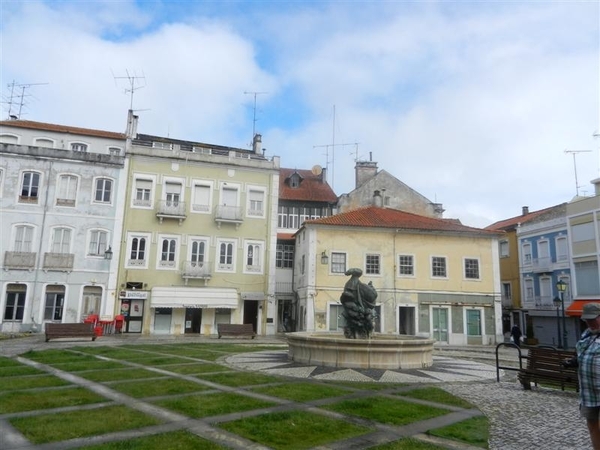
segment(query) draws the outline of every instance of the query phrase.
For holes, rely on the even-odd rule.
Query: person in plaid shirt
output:
[[[588,328],[583,333],[576,345],[577,356],[563,363],[568,367],[578,367],[578,373],[580,389],[580,406],[581,416],[586,419],[588,429],[594,450],[600,450],[600,327],[600,303],[589,303],[584,305],[581,318],[586,322]]]

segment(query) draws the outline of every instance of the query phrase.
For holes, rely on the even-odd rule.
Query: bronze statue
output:
[[[363,272],[360,268],[350,268],[344,274],[352,277],[347,281],[340,299],[344,309],[342,315],[346,321],[346,325],[344,329],[344,334],[346,338],[354,339],[359,338],[368,338],[371,334],[374,328],[373,323],[373,310],[375,306],[375,301],[377,297],[377,293],[371,282],[367,284],[361,282],[359,279]]]

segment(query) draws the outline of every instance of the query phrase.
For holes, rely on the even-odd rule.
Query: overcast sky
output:
[[[133,81],[133,107],[140,117],[138,132],[249,149],[254,129],[262,134],[267,156],[280,155],[282,167],[309,169],[315,165],[329,168],[329,181],[338,195],[354,189],[354,161],[369,159],[432,201],[443,203],[448,218],[458,218],[466,225],[481,227],[519,214],[525,204],[533,211],[568,201],[576,195],[592,195],[590,180],[599,177],[599,108],[600,15],[598,2],[509,1],[499,2],[431,1],[218,1],[214,2],[130,1],[0,1],[2,117],[7,118],[11,82],[26,86],[22,119],[124,132]],[[576,152],[577,188],[572,154],[565,150]],[[12,114],[21,99],[13,97]]]

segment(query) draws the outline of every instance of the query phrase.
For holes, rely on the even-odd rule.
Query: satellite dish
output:
[[[323,169],[322,168],[320,165],[314,165],[311,170],[312,173],[316,176],[320,175],[321,174]]]

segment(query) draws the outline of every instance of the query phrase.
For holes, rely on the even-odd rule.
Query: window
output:
[[[223,219],[230,220],[239,220],[241,215],[239,205],[239,200],[238,196],[239,192],[238,187],[234,186],[227,185],[223,185],[221,192],[221,202],[219,208],[219,217]]]
[[[181,199],[181,194],[182,188],[181,184],[177,183],[167,182],[165,185],[165,198],[167,206],[171,206],[178,207]]]
[[[465,279],[479,279],[479,260],[471,258],[465,258],[464,263]]]
[[[101,203],[110,203],[111,201],[112,184],[112,180],[105,178],[100,178],[96,180],[96,184],[94,201]]]
[[[289,179],[289,186],[292,188],[296,188],[300,187],[300,185],[301,179],[299,174],[295,173],[291,175]]]
[[[574,263],[576,286],[578,295],[595,295],[597,296],[600,291],[600,282],[598,270],[598,263],[596,259],[592,261],[578,262]]]
[[[90,237],[88,249],[88,255],[93,256],[99,256],[103,257],[107,249],[108,233],[102,230],[90,230]]]
[[[195,184],[193,189],[192,210],[198,212],[210,212],[211,208],[211,185],[207,184]]]
[[[24,202],[37,203],[39,192],[40,178],[40,174],[36,172],[24,172],[22,175],[21,192],[19,201]]]
[[[368,274],[380,274],[380,255],[372,254],[368,254],[366,255],[365,266],[365,273]]]
[[[71,229],[63,227],[57,227],[59,228],[54,228],[52,236],[51,253],[56,253],[65,254],[70,253],[71,236],[72,232]]]
[[[134,206],[138,206],[151,207],[151,201],[152,181],[143,179],[135,179],[135,189],[133,203]]]
[[[226,324],[231,323],[231,311],[230,309],[222,308],[216,308],[215,311],[215,325],[217,325],[221,323]]]
[[[57,321],[62,321],[64,305],[65,291],[64,286],[50,285],[46,287],[45,305],[44,320]]]
[[[282,244],[277,244],[276,249],[276,268],[293,268],[294,250],[294,245]]]
[[[147,257],[147,244],[149,240],[149,235],[145,236],[138,235],[134,235],[130,237],[130,242],[129,249],[130,247],[128,265],[135,267],[145,267],[147,263],[146,261]]]
[[[171,150],[172,149],[172,145],[171,143],[165,142],[153,141],[152,143],[152,147],[155,148]]]
[[[21,321],[23,320],[27,288],[25,284],[7,284],[6,301],[4,315],[4,321]]]
[[[593,222],[588,222],[586,223],[578,224],[571,227],[572,242],[581,242],[595,239],[595,235],[594,224]]]
[[[310,208],[304,207],[302,208],[300,208],[300,213],[299,224],[302,225],[302,223],[310,218]]]
[[[447,275],[446,262],[446,258],[444,257],[432,257],[432,277],[444,277],[444,279]]]
[[[17,252],[28,253],[32,252],[33,227],[26,225],[19,225],[15,227],[15,232],[14,251]]]
[[[502,296],[503,300],[506,300],[507,302],[512,301],[512,291],[511,284],[509,283],[502,283]]]
[[[284,206],[279,206],[278,209],[278,227],[281,228],[288,228],[288,208]]]
[[[245,269],[246,272],[256,273],[260,273],[263,271],[262,264],[262,243],[254,242],[246,242],[244,248],[245,246],[245,258],[246,262]]]
[[[468,336],[482,336],[481,310],[473,309],[466,309],[466,319],[467,325],[466,327]]]
[[[121,152],[121,148],[117,147],[109,147],[108,150],[110,155],[113,156],[119,156]]]
[[[524,301],[527,303],[532,303],[534,300],[534,290],[533,279],[531,278],[525,278],[524,281],[524,288],[523,286],[524,294]]]
[[[329,307],[329,331],[339,331],[343,330],[347,323],[343,315],[344,309],[343,305],[335,304],[331,304]]]
[[[235,262],[234,257],[234,253],[235,243],[230,241],[223,241],[218,244],[219,256],[218,269],[224,271],[234,271],[234,266]]]
[[[79,152],[87,152],[88,148],[88,145],[84,143],[71,143],[71,145],[70,146],[72,151]]]
[[[530,265],[532,262],[532,248],[530,243],[523,243],[522,246],[522,264],[525,265]]]
[[[191,248],[190,261],[193,266],[199,265],[201,266],[206,260],[206,256],[207,242],[203,240],[191,240]]]
[[[57,193],[56,204],[59,206],[75,206],[78,182],[78,178],[73,175],[61,175],[58,180]]]
[[[509,255],[509,245],[508,241],[504,240],[499,242],[500,257],[502,258],[510,256]]]
[[[410,276],[414,276],[414,264],[412,255],[399,255],[399,275]]]
[[[162,238],[161,243],[160,264],[159,262],[160,267],[164,267],[173,268],[176,266],[176,253],[177,243],[176,239],[170,238]]]
[[[83,290],[82,315],[86,316],[94,314],[99,314],[100,310],[100,305],[102,293],[102,288],[98,286],[85,286]]]
[[[301,274],[304,274],[305,272],[306,260],[305,255],[302,255],[301,260]]]
[[[338,252],[331,252],[331,272],[334,273],[342,273],[342,274],[346,272],[346,254]]]
[[[264,199],[265,193],[261,190],[250,189],[248,195],[248,208],[247,215],[251,216],[262,217],[264,216]]]
[[[568,261],[568,247],[567,240],[566,236],[561,236],[556,238],[556,254],[557,262],[564,262]]]

